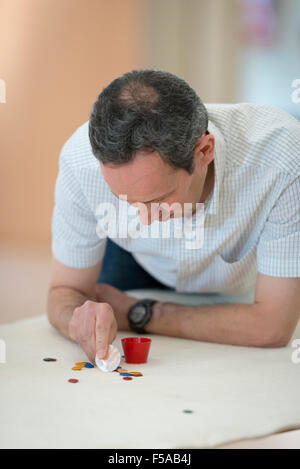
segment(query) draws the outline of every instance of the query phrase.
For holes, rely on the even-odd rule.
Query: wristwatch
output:
[[[155,300],[147,299],[143,299],[134,304],[129,310],[127,315],[130,327],[133,331],[141,334],[145,334],[146,332],[144,328],[150,320],[152,316],[152,309],[153,305],[158,301]]]

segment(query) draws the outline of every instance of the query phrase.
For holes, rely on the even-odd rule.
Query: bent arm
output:
[[[49,322],[65,336],[70,338],[69,331],[69,323],[75,308],[82,305],[86,300],[95,300],[94,295],[94,291],[101,268],[102,261],[92,267],[79,269],[68,267],[53,258],[52,262],[51,277],[47,300],[47,313]]]
[[[255,300],[253,304],[223,304],[204,306],[185,306],[169,303],[158,303],[154,305],[152,318],[146,327],[147,332],[190,339],[226,344],[245,346],[272,347],[279,347],[287,345],[294,331],[300,316],[300,278],[284,278],[274,277],[258,274],[255,295]]]

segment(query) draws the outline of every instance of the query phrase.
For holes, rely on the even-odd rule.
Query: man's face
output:
[[[100,163],[102,173],[112,192],[118,197],[123,198],[122,196],[126,195],[128,203],[139,208],[139,217],[142,224],[149,225],[155,220],[163,221],[169,218],[183,215],[184,203],[194,204],[199,201],[203,188],[206,174],[207,164],[203,161],[203,154],[199,151],[195,151],[195,169],[191,175],[185,169],[175,169],[163,160],[157,152],[149,153],[143,152],[139,152],[133,160],[126,164],[117,166],[109,164],[104,164]]]

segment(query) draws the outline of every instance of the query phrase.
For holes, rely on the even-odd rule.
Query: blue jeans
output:
[[[107,283],[117,288],[122,291],[138,289],[161,289],[173,291],[175,290],[163,284],[154,278],[148,273],[137,263],[132,254],[120,247],[109,238],[107,238],[106,250],[105,251],[100,275],[97,283]]]

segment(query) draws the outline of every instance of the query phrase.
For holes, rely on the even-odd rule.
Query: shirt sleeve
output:
[[[296,176],[287,186],[281,194],[276,203],[273,207],[266,222],[257,247],[257,263],[258,271],[266,275],[281,277],[300,277],[300,176]]]
[[[98,237],[96,232],[97,220],[82,190],[79,179],[67,156],[68,151],[66,145],[61,150],[59,162],[59,169],[54,192],[55,204],[52,217],[52,252],[54,257],[60,262],[70,267],[79,268],[86,268],[95,265],[102,259],[106,243],[105,239]]]

